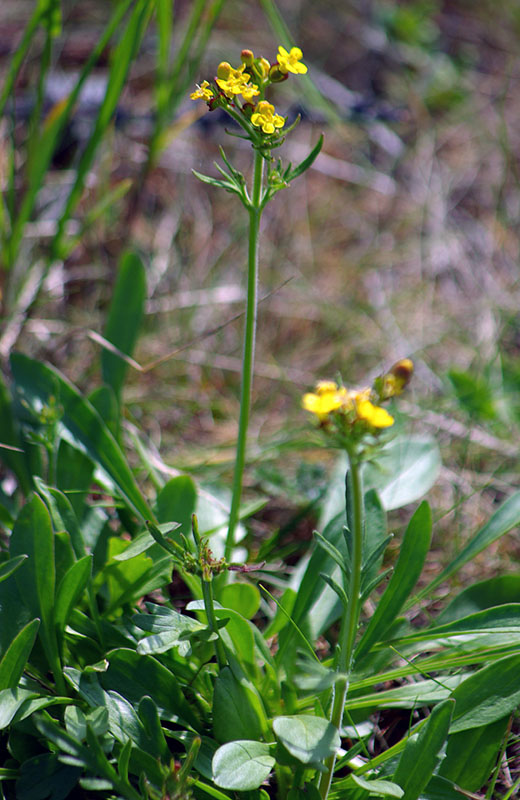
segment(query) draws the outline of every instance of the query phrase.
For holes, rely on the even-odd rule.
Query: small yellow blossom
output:
[[[258,127],[261,127],[263,132],[267,134],[271,134],[275,132],[275,130],[283,127],[285,123],[285,118],[276,113],[273,105],[266,101],[260,101],[251,117],[252,124]]]
[[[357,417],[375,428],[383,428],[390,427],[394,422],[393,418],[384,408],[374,405],[371,401],[366,398],[366,392],[360,392],[355,398],[355,404]]]
[[[290,72],[294,74],[305,74],[307,71],[307,66],[301,62],[303,55],[302,50],[297,47],[292,47],[289,53],[283,46],[279,46],[278,51],[277,59],[281,72],[285,73]]]
[[[249,91],[250,74],[244,72],[245,64],[242,64],[240,68],[236,69],[232,68],[227,62],[222,62],[218,67],[216,82],[219,87],[228,97],[232,99],[234,95],[242,94],[245,88]],[[258,90],[253,94],[259,94]],[[226,77],[222,76],[226,73]]]
[[[253,83],[248,83],[243,86],[241,92],[242,96],[246,102],[251,102],[254,96],[260,95],[260,91]]]
[[[202,99],[206,101],[211,100],[214,96],[213,91],[208,81],[204,80],[201,85],[197,85],[196,91],[191,94],[190,97],[193,100]]]
[[[318,416],[319,420],[324,420],[330,412],[340,409],[349,403],[349,395],[347,391],[344,387],[338,387],[336,383],[331,381],[321,381],[316,384],[315,393],[308,393],[303,396],[302,403],[304,409]]]

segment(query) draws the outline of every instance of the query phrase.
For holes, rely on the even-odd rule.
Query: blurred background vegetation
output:
[[[3,75],[0,158],[2,261],[1,359],[14,348],[55,365],[86,392],[101,383],[95,368],[100,346],[88,332],[102,333],[121,254],[134,247],[146,264],[148,304],[135,359],[146,371],[130,370],[124,393],[129,444],[144,433],[167,465],[219,483],[230,483],[238,418],[247,217],[234,198],[197,182],[191,169],[211,173],[220,144],[245,171],[251,162],[247,144],[225,135],[226,120],[187,98],[194,83],[212,76],[220,59],[237,62],[244,46],[273,60],[284,35],[302,48],[310,77],[281,86],[276,103],[282,113],[303,119],[281,152],[285,160],[299,161],[323,131],[325,147],[310,171],[269,205],[264,216],[261,245],[259,332],[247,491],[271,497],[252,523],[253,533],[264,536],[283,526],[324,489],[332,462],[304,447],[308,423],[299,398],[316,380],[341,374],[347,384],[364,383],[400,357],[412,356],[417,368],[401,422],[405,430],[434,434],[441,446],[444,465],[432,496],[438,522],[431,569],[459,550],[466,531],[481,525],[518,483],[520,352],[519,214],[520,9],[516,0],[390,1],[230,0],[158,2],[155,17],[148,2],[84,0],[63,3],[3,0],[0,12],[0,69]],[[519,568],[520,543],[511,533],[469,568],[483,577]],[[313,519],[296,527],[298,537],[310,538]]]

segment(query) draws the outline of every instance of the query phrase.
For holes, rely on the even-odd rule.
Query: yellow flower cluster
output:
[[[393,417],[383,408],[373,404],[370,398],[372,393],[370,388],[359,390],[349,390],[330,381],[321,381],[316,385],[315,392],[304,394],[302,403],[304,408],[317,416],[322,422],[326,420],[332,412],[338,411],[343,415],[348,416],[351,423],[361,420],[369,426],[377,429],[391,426],[394,422]]]
[[[348,389],[332,381],[321,381],[317,383],[314,392],[304,394],[302,401],[303,408],[317,416],[321,424],[326,428],[334,427],[340,434],[355,438],[392,426],[395,419],[383,408],[378,403],[400,394],[409,381],[413,371],[413,362],[409,359],[403,359],[392,366],[389,372],[377,378],[373,386],[360,389]]]
[[[278,49],[277,60],[273,65],[264,57],[256,58],[251,50],[243,50],[241,55],[242,63],[240,67],[234,69],[226,60],[220,63],[213,83],[204,80],[190,96],[192,100],[205,100],[211,109],[217,107],[230,108],[243,114],[253,126],[261,129],[262,133],[271,136],[284,127],[286,119],[276,112],[274,106],[265,99],[265,91],[271,84],[285,80],[289,73],[305,74],[308,68],[301,61],[303,54],[300,48],[294,46],[288,52],[282,45]]]

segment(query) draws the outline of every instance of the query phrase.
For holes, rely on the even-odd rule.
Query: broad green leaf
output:
[[[91,574],[92,562],[92,556],[87,555],[72,565],[65,574],[60,582],[56,595],[55,608],[55,622],[57,631],[61,633],[64,631],[65,627],[68,622],[71,611],[77,604],[83,593],[87,587]]]
[[[447,607],[436,619],[436,623],[441,624],[465,617],[482,610],[505,604],[520,604],[520,575],[516,574],[500,576],[475,583],[465,589],[451,601]]]
[[[422,793],[421,800],[467,800],[467,795],[462,791],[458,791],[456,786],[450,781],[437,775],[434,775]]]
[[[509,497],[492,516],[488,521],[474,536],[449,565],[427,586],[418,593],[415,599],[419,599],[430,593],[437,587],[497,539],[520,523],[520,491]]]
[[[166,483],[157,496],[156,505],[156,512],[157,520],[161,523],[180,523],[179,533],[183,533],[187,537],[191,536],[192,514],[196,511],[197,491],[194,481],[189,477],[182,475],[171,479]]]
[[[448,740],[446,755],[441,764],[439,770],[440,775],[452,781],[465,790],[471,792],[478,792],[488,779],[496,762],[499,753],[509,720],[508,716],[487,725],[451,734]]]
[[[360,776],[352,775],[352,782],[369,793],[371,797],[373,795],[377,796],[401,798],[403,796],[404,792],[400,786],[393,782],[385,780],[367,780]]]
[[[454,705],[453,700],[447,700],[433,709],[426,723],[417,734],[412,735],[408,740],[402,754],[396,771],[392,779],[405,791],[402,800],[417,800],[430,780],[438,764],[438,755],[447,738]]]
[[[163,587],[170,580],[172,567],[171,558],[167,555],[155,562],[143,553],[127,561],[114,561],[114,556],[124,551],[130,543],[111,536],[108,547],[108,562],[104,569],[96,576],[95,583],[96,588],[106,583],[109,595],[107,613],[112,613],[117,609],[129,603],[134,603],[150,592]]]
[[[412,591],[421,573],[430,544],[432,524],[430,507],[424,500],[410,520],[401,546],[400,553],[393,575],[383,595],[379,600],[375,611],[356,651],[356,658],[359,659],[370,650],[373,644],[384,637],[385,633],[398,615]]]
[[[114,689],[136,707],[143,696],[150,695],[150,688],[153,687],[153,697],[160,711],[165,710],[171,717],[198,730],[199,723],[194,707],[185,699],[180,686],[174,674],[166,667],[150,655],[139,655],[134,650],[126,649],[117,649],[107,655],[109,666],[108,670],[99,676],[101,684],[105,690]]]
[[[237,738],[258,739],[262,738],[266,727],[265,716],[258,697],[246,681],[241,681],[237,679],[230,668],[226,666],[220,672],[215,680],[213,699],[213,732],[215,739],[219,742],[229,742]]]
[[[163,606],[147,603],[147,607],[150,613],[146,614],[140,613],[133,615],[132,622],[143,630],[152,632],[154,635],[141,640],[137,647],[137,652],[141,654],[149,654],[166,652],[174,647],[178,648],[179,655],[186,658],[191,652],[191,639],[194,634],[207,629],[205,625],[190,617]]]
[[[56,471],[56,483],[69,501],[78,519],[82,518],[85,508],[85,501],[92,482],[94,465],[91,459],[81,451],[71,445],[66,441],[62,439],[59,444]],[[72,533],[69,529],[72,538]]]
[[[276,717],[273,721],[273,729],[278,739],[293,757],[305,764],[317,764],[321,763],[330,756],[334,755],[342,744],[337,728],[330,722],[322,717],[314,717],[307,714],[300,714],[293,717]]]
[[[23,628],[13,640],[8,648],[0,660],[0,690],[11,688],[16,688],[29,658],[38,630],[40,622],[39,619],[34,619]]]
[[[520,653],[493,662],[471,675],[453,692],[452,696],[456,703],[451,730],[454,733],[490,724],[508,715],[517,708],[520,703]]]
[[[424,437],[398,437],[382,448],[375,461],[367,464],[363,472],[365,489],[372,488],[377,490],[383,506],[387,511],[405,506],[421,498],[434,484],[440,471],[441,461],[439,450],[435,440]]]
[[[114,438],[90,403],[84,399],[76,388],[54,368],[19,353],[11,355],[11,365],[17,386],[28,405],[38,413],[50,402],[51,397],[55,397],[63,410],[63,415],[60,421],[60,433],[69,443],[85,452],[97,465],[131,508],[144,520],[153,518],[151,511],[139,490],[132,473],[123,454]]]
[[[104,332],[104,338],[125,355],[131,356],[137,340],[142,319],[146,297],[146,278],[144,266],[138,255],[132,252],[126,252],[120,259],[118,272]],[[101,354],[102,375],[104,382],[112,387],[117,398],[120,399],[128,364],[116,353],[104,348]]]
[[[73,795],[73,791],[81,774],[81,768],[61,763],[56,754],[43,753],[30,758],[21,765],[19,778],[16,782],[16,794],[17,800],[42,800],[46,798],[50,800],[65,800]]]
[[[278,739],[293,757],[305,764],[312,764],[321,763],[330,756],[336,753],[341,744],[340,737],[337,728],[324,718],[308,715],[276,717],[273,721],[273,729]]]
[[[24,562],[28,557],[25,553],[10,559],[3,563],[0,567],[0,583],[10,577]]]
[[[41,697],[37,692],[25,689],[17,688],[7,688],[0,691],[0,730],[7,727],[15,717],[18,719],[24,718],[28,712],[31,713],[31,704],[38,703],[45,705],[51,705],[59,702],[63,702],[63,698],[47,697]]]
[[[259,609],[261,600],[259,591],[255,585],[241,581],[225,585],[221,590],[217,598],[223,607],[232,609],[238,612],[247,619],[252,619]]]
[[[26,604],[25,605],[23,594],[20,593],[16,580],[16,576],[13,574],[0,583],[0,656],[6,651],[15,637],[34,617]],[[21,564],[27,559],[23,558]]]
[[[39,478],[35,478],[36,486],[39,494],[45,503],[49,512],[53,526],[55,531],[68,531],[75,556],[78,560],[86,555],[86,550],[78,520],[73,507],[68,498],[59,490],[48,486]]]
[[[14,576],[20,593],[32,616],[41,619],[40,637],[50,666],[54,674],[60,693],[64,691],[56,637],[54,611],[55,587],[55,566],[54,537],[50,517],[43,501],[38,495],[33,495],[20,512],[14,525],[10,540],[10,554],[15,557],[25,553],[28,557]]]
[[[161,724],[157,707],[153,699],[148,696],[144,696],[139,703],[138,712],[139,718],[143,726],[151,746],[150,752],[160,758],[167,762],[171,755]]]
[[[117,441],[119,441],[120,427],[120,412],[118,400],[111,386],[104,384],[92,391],[86,398],[104,422],[107,428]]]
[[[230,742],[220,747],[216,752],[213,759],[213,779],[217,786],[227,789],[239,791],[250,791],[259,787],[268,777],[275,764],[275,760],[270,754],[269,745],[256,741],[243,740]]]

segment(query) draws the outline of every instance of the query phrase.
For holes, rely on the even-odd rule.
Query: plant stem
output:
[[[215,641],[215,653],[220,671],[227,663],[227,661],[223,645],[219,633],[218,624],[215,613],[212,583],[213,577],[209,569],[205,570],[204,565],[205,556],[203,550],[203,543],[198,530],[198,523],[196,515],[192,514],[192,531],[202,569],[201,584],[204,606],[208,622],[208,627],[217,637]]]
[[[250,414],[257,316],[258,247],[260,221],[262,210],[261,206],[263,182],[264,158],[259,151],[255,149],[253,182],[249,212],[248,278],[247,283],[247,301],[242,364],[242,380],[239,425],[234,473],[232,498],[225,550],[225,559],[230,561],[235,543],[235,531],[239,515],[246,450],[247,434]]]
[[[337,667],[337,671],[345,676],[336,682],[331,716],[331,723],[340,730],[342,721],[352,665],[356,635],[359,621],[362,565],[363,531],[363,497],[360,465],[354,453],[348,451],[349,461],[349,472],[352,490],[353,511],[351,567],[348,596],[348,606],[342,619],[339,639],[340,651]],[[332,780],[336,758],[335,753],[325,761],[326,772],[322,773],[319,784],[319,789],[321,797],[326,800],[329,792]]]

